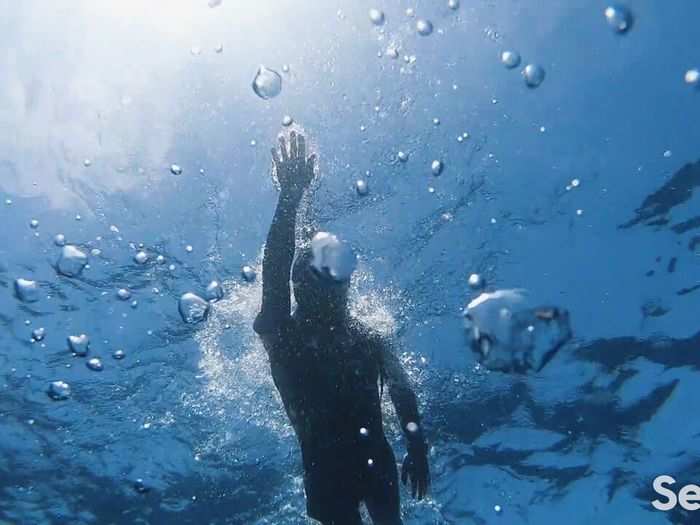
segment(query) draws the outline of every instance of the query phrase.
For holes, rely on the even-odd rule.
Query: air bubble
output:
[[[209,303],[194,293],[188,292],[180,296],[179,305],[179,311],[182,318],[187,324],[192,324],[200,322],[206,319],[210,308]]]
[[[543,81],[545,77],[545,73],[544,69],[540,66],[535,64],[528,64],[522,71],[523,77],[527,86],[531,88],[535,88],[539,86]]]
[[[171,164],[170,168],[170,172],[174,175],[181,175],[183,170],[181,166],[177,164]]]
[[[206,289],[205,296],[207,300],[212,301],[216,301],[221,300],[224,296],[224,292],[223,288],[219,282],[214,280],[209,283]]]
[[[460,4],[459,0],[448,0],[447,4],[449,9],[456,10],[459,8]]]
[[[58,272],[63,275],[69,277],[75,277],[81,274],[88,262],[87,254],[80,250],[77,246],[71,245],[65,245],[62,249],[57,265]]]
[[[32,339],[35,341],[42,341],[45,337],[45,328],[41,327],[39,327],[32,331]]]
[[[433,31],[433,24],[429,20],[423,19],[419,19],[416,23],[416,29],[419,35],[426,36],[430,35]]]
[[[39,298],[39,294],[40,290],[37,281],[21,278],[17,278],[14,282],[14,289],[16,297],[21,301],[27,303],[36,302]]]
[[[469,286],[473,289],[478,289],[482,288],[484,284],[483,279],[480,275],[476,273],[472,273],[468,278],[468,282]]]
[[[293,120],[291,116],[287,115],[283,116],[282,125],[286,127],[290,126],[293,122]]]
[[[39,221],[36,219],[32,219],[30,222],[30,226],[33,230],[34,229],[38,228],[39,224]]]
[[[148,260],[148,255],[145,251],[140,251],[135,254],[133,258],[136,263],[141,265],[145,264]]]
[[[117,296],[120,300],[125,301],[129,299],[130,299],[131,295],[130,291],[126,288],[122,288],[117,291]]]
[[[66,241],[64,235],[62,234],[56,234],[54,238],[54,244],[57,246],[64,246]]]
[[[409,156],[408,152],[400,151],[397,153],[397,157],[400,162],[405,162],[408,160]]]
[[[521,59],[520,54],[516,51],[508,50],[501,53],[501,62],[506,68],[511,69],[518,67],[521,63]]]
[[[369,17],[372,24],[379,26],[384,24],[385,20],[385,14],[380,10],[375,8],[369,9]]]
[[[604,12],[608,25],[615,31],[622,34],[629,30],[633,24],[633,16],[630,10],[624,6],[620,5],[614,5],[606,8]]]
[[[71,395],[71,390],[69,384],[63,381],[58,380],[50,383],[47,393],[50,398],[57,401],[62,400],[67,400]]]
[[[140,494],[144,494],[150,492],[150,487],[148,487],[140,477],[134,481],[133,487],[136,492]],[[219,5],[221,2],[221,0],[210,0],[210,8],[212,2],[214,1],[218,2],[214,5]]]
[[[351,246],[347,243],[339,239],[336,235],[326,232],[318,232],[313,238],[311,242],[311,250],[313,257],[311,264],[323,278],[329,278],[333,281],[338,282],[350,281],[349,280],[357,265],[357,258]]]
[[[103,370],[103,366],[102,362],[99,358],[95,357],[91,358],[86,361],[86,365],[90,370],[97,371],[101,371]]]
[[[84,356],[88,354],[89,350],[89,339],[86,334],[82,334],[77,336],[73,335],[68,336],[67,340],[69,348],[72,352],[79,356]]]
[[[126,354],[125,353],[123,350],[119,349],[113,352],[112,357],[116,360],[120,360],[124,358]]]
[[[256,274],[255,269],[248,265],[244,265],[241,269],[241,275],[245,281],[249,282],[253,282],[256,278]]]
[[[443,169],[443,165],[442,161],[438,160],[434,160],[431,164],[431,170],[434,176],[438,176],[442,173]]]
[[[696,88],[700,87],[700,71],[697,69],[689,69],[685,74],[684,79],[687,84],[691,86]]]
[[[261,98],[266,100],[275,97],[280,94],[282,87],[282,78],[276,71],[269,69],[264,66],[260,66],[256,74],[252,83],[253,91]]]
[[[367,195],[369,191],[368,184],[363,180],[357,180],[355,184],[355,188],[358,195],[363,196]]]

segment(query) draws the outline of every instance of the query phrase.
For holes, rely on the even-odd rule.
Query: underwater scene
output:
[[[0,1],[0,524],[387,525],[700,524],[700,187],[700,4],[695,0],[603,2],[592,0],[335,0],[118,0]]]

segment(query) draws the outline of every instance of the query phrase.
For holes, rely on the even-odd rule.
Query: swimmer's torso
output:
[[[320,335],[317,327],[308,327],[291,317],[274,344],[268,344],[272,376],[279,391],[287,413],[300,441],[305,463],[314,461],[316,455],[323,455],[325,450],[354,450],[364,441],[374,441],[383,437],[378,380],[380,372],[380,362],[377,348],[366,335],[356,329],[326,330]],[[361,427],[368,430],[369,438],[360,433]]]

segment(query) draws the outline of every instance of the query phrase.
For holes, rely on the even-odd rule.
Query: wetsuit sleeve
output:
[[[290,283],[290,272],[294,254],[295,244],[295,222],[301,196],[292,195],[283,191],[280,195],[264,249],[262,278],[263,282],[263,292],[261,309],[255,320],[253,329],[263,337],[277,333],[290,317],[291,302]]]
[[[382,340],[379,344],[386,381],[391,399],[400,421],[402,429],[409,445],[425,446],[425,440],[423,434],[416,396],[411,386],[409,378],[406,372],[391,346],[388,342]]]

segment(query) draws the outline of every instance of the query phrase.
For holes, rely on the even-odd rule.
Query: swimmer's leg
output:
[[[395,458],[391,447],[385,442],[382,453],[376,455],[383,457],[381,461],[375,462],[370,489],[365,497],[365,504],[374,525],[402,525],[400,510],[400,500],[397,468]]]

